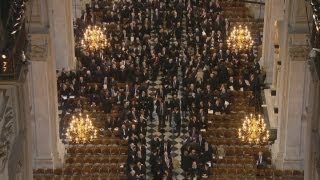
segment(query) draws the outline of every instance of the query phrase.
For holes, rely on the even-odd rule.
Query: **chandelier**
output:
[[[238,129],[238,135],[242,142],[246,142],[250,144],[262,144],[268,142],[269,138],[269,130],[266,129],[266,123],[265,125],[264,120],[259,114],[258,117],[251,115],[250,113],[250,118],[247,117],[246,116],[241,128]]]
[[[102,28],[96,25],[94,26],[89,25],[85,31],[83,37],[83,38],[81,41],[81,45],[84,50],[88,52],[95,52],[106,47],[107,45],[107,39]]]
[[[229,48],[237,49],[241,50],[245,50],[250,48],[253,46],[253,42],[250,31],[248,29],[246,25],[244,29],[240,24],[237,28],[235,25],[228,39],[227,40],[227,44]]]
[[[96,128],[92,125],[92,122],[88,115],[85,116],[87,117],[83,117],[81,113],[79,113],[78,117],[73,116],[68,128],[67,129],[66,136],[68,141],[79,143],[84,143],[88,141],[91,141],[97,137],[97,132]]]

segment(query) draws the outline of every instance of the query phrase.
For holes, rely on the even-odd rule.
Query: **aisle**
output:
[[[177,133],[173,133],[173,128],[169,124],[169,122],[164,122],[166,123],[163,134],[158,131],[159,121],[158,117],[155,111],[157,106],[155,105],[156,101],[154,101],[154,111],[152,115],[154,119],[152,122],[148,121],[147,128],[147,132],[146,139],[147,143],[146,160],[147,175],[146,179],[152,179],[151,166],[149,162],[151,151],[150,153],[151,146],[150,148],[150,143],[153,138],[157,136],[162,139],[166,139],[171,142],[172,147],[171,150],[171,154],[173,165],[173,170],[174,174],[178,180],[187,179],[184,177],[184,173],[180,166],[181,166],[181,148],[183,144],[184,140],[188,138],[188,129],[187,131],[188,124],[186,119],[181,119],[181,123],[180,136],[177,136]],[[159,85],[163,84],[162,79],[165,78],[161,72],[159,72],[159,75],[156,80],[149,83],[148,92],[149,95],[155,94],[157,89],[159,88]],[[184,15],[182,22],[183,32],[182,34],[180,54],[182,55],[184,51],[187,47],[186,34],[186,19]],[[180,83],[178,94],[177,93],[179,100],[181,97],[181,91],[183,87],[182,84],[182,74],[180,64],[178,67],[178,74],[177,78]],[[172,95],[167,95],[167,98],[172,98]],[[184,58],[186,57],[181,57]]]
[[[147,166],[147,180],[152,179],[151,168],[150,170],[151,167],[149,163],[150,155],[150,143],[152,139],[156,136],[158,136],[161,138],[167,139],[171,141],[172,147],[171,157],[172,157],[174,169],[174,174],[176,175],[177,179],[184,179],[183,172],[184,171],[180,168],[181,156],[180,157],[181,152],[180,150],[182,146],[183,140],[187,138],[188,137],[185,123],[182,121],[181,133],[178,137],[176,132],[175,135],[172,131],[172,127],[170,127],[168,122],[166,122],[165,132],[162,134],[158,131],[158,127],[159,123],[157,114],[154,112],[152,113],[154,119],[152,122],[148,121],[147,129],[147,133],[146,137],[147,145],[146,168]],[[161,78],[162,80],[161,72],[160,74],[157,78],[157,80],[149,84],[148,93],[155,93],[155,92],[158,87],[158,85],[162,83]],[[169,99],[172,96],[168,96]],[[156,109],[156,104],[155,107]]]

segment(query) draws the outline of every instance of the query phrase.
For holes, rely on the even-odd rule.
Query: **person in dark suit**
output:
[[[165,117],[167,113],[167,111],[165,103],[164,104],[163,100],[159,100],[159,104],[158,102],[156,112],[157,113],[159,121],[159,129],[163,128],[165,125]]]
[[[167,112],[166,116],[166,120],[168,121],[170,126],[171,126],[172,118],[172,114],[173,108],[172,103],[170,99],[167,99],[165,102],[166,112]]]
[[[140,162],[138,160],[136,167],[135,166],[136,177],[139,179],[143,179],[145,177],[146,173],[146,169],[144,165]]]
[[[174,93],[174,94],[178,91],[179,87],[179,83],[176,76],[173,76],[171,86],[172,93]]]
[[[113,119],[112,121],[110,117],[108,117],[105,123],[105,129],[110,129],[110,130],[114,128],[114,126]]]
[[[137,180],[135,171],[133,170],[131,172],[130,170],[129,176],[128,174],[127,180]]]
[[[171,152],[171,142],[169,140],[165,139],[164,140],[162,144],[161,143],[160,154],[163,155],[165,153],[169,154],[170,156]]]
[[[196,142],[202,150],[203,149],[204,149],[205,144],[206,140],[202,137],[201,132],[198,136],[197,140],[196,138]]]
[[[215,102],[215,103],[212,108],[213,112],[216,114],[222,114],[224,112],[224,108],[223,104],[222,104],[220,99],[217,99]]]
[[[193,161],[192,164],[190,171],[191,178],[196,178],[197,179],[198,178],[200,174],[199,169],[197,162],[198,161]]]
[[[180,136],[181,122],[181,118],[180,114],[177,107],[176,109],[175,107],[173,115],[176,127],[175,125],[175,132],[179,134],[177,135]]]
[[[211,174],[211,172],[208,164],[206,163],[202,169],[200,170],[200,174],[202,179],[208,179]]]
[[[212,161],[214,151],[212,146],[207,142],[204,142],[204,146],[202,147],[201,154],[201,158],[202,162],[207,163]]]
[[[258,169],[265,168],[267,165],[267,160],[261,151],[259,151],[258,154],[255,159],[256,159],[256,165]]]
[[[187,171],[188,173],[191,167],[192,163],[192,162],[187,150],[183,151],[183,153],[181,159],[181,167],[184,171],[186,175],[187,173]]]
[[[235,87],[234,85],[235,90],[240,91],[246,91],[248,89],[246,84],[243,79],[241,75],[237,81],[236,80]]]
[[[120,137],[123,139],[128,139],[129,132],[128,131],[128,130],[124,124],[123,124],[120,129],[119,132],[120,130],[119,134],[120,132]]]
[[[261,86],[258,78],[253,74],[251,74],[250,77],[250,87],[253,92],[254,98],[254,103],[256,110],[257,111],[259,112],[261,108],[261,102],[262,104],[261,95]]]
[[[150,144],[151,146],[151,150],[160,150],[160,147],[161,143],[159,139],[160,138],[156,136],[151,140]]]

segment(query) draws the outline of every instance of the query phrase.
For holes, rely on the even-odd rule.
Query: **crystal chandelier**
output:
[[[68,141],[79,143],[84,143],[88,141],[91,141],[97,137],[97,132],[96,128],[92,125],[92,122],[88,115],[85,116],[87,117],[83,117],[81,113],[79,113],[78,117],[73,116],[68,128],[67,127],[66,137]]]
[[[253,44],[253,42],[250,31],[248,29],[246,25],[244,29],[240,24],[238,27],[235,26],[232,31],[228,39],[227,40],[227,44],[229,48],[242,50],[246,50],[252,48]]]
[[[258,117],[256,117],[251,114],[250,113],[250,118],[247,117],[246,116],[241,128],[238,129],[238,136],[241,140],[242,142],[246,142],[250,144],[263,144],[269,141],[269,130],[266,129],[266,123],[265,125],[264,120],[259,114]]]
[[[88,52],[95,52],[106,47],[107,45],[107,39],[102,28],[96,25],[95,26],[91,26],[89,25],[85,31],[83,37],[83,38],[81,41],[81,45],[84,50]]]

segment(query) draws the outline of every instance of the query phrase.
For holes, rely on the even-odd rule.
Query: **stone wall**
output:
[[[270,85],[270,88],[265,90],[267,108],[271,127],[277,128],[277,139],[272,146],[272,151],[273,165],[279,169],[285,169],[304,170],[306,180],[317,179],[317,164],[316,160],[320,150],[318,145],[319,141],[316,135],[319,131],[320,111],[319,104],[320,100],[319,93],[319,80],[314,73],[309,62],[309,53],[311,49],[309,43],[307,13],[311,13],[307,2],[303,0],[282,1],[276,0],[266,1],[266,6],[264,20],[263,62],[263,66],[267,72],[267,81]]]
[[[28,96],[27,73],[26,68],[28,67],[23,67],[22,71],[20,75],[19,79],[10,81],[1,81],[0,84],[0,150],[0,179],[7,180],[27,180],[32,179],[32,172],[31,135],[31,130],[29,127],[30,123],[28,107]]]

